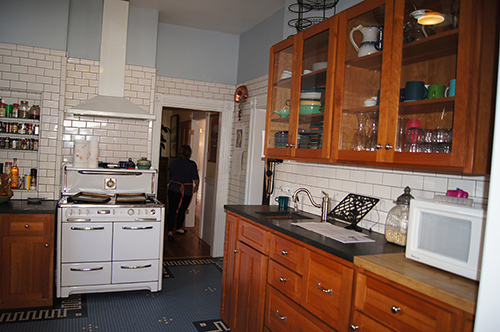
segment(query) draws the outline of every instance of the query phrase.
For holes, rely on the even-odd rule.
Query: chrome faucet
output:
[[[298,193],[303,192],[305,192],[308,196],[313,206],[317,207],[321,209],[321,220],[322,222],[326,222],[328,220],[328,216],[330,203],[330,199],[328,194],[324,191],[322,191],[323,195],[322,203],[321,205],[315,202],[310,191],[308,189],[304,188],[299,188],[294,192],[292,196],[292,200],[294,204],[294,208],[293,210],[295,213],[298,212]]]

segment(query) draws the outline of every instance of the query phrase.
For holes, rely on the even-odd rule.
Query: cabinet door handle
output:
[[[317,288],[323,292],[328,294],[331,295],[332,295],[332,289],[326,289],[322,287],[321,286],[320,282],[317,283]]]
[[[393,146],[389,144],[385,144],[385,149],[388,150],[393,148]]]
[[[400,307],[393,306],[391,307],[391,311],[393,314],[397,314],[401,309]]]
[[[81,230],[85,231],[94,230],[104,230],[104,226],[100,227],[71,227],[71,230]]]
[[[284,283],[285,281],[286,283],[286,278],[280,277],[279,281]]]
[[[93,268],[70,268],[70,271],[82,272],[86,272],[93,271],[103,270],[103,267],[97,267]]]
[[[143,265],[137,266],[139,265],[133,266],[121,266],[122,269],[139,269],[148,268],[152,266],[151,264],[146,264],[148,265]]]
[[[289,143],[288,144],[287,142],[287,147],[292,148],[296,145]]]
[[[44,247],[48,248],[50,246],[47,244],[45,244]]]
[[[153,226],[136,227],[134,226],[123,226],[122,229],[127,230],[142,230],[153,229]]]
[[[239,251],[240,250],[236,249],[235,248],[234,253],[238,253]]]
[[[378,150],[384,147],[382,145],[377,143],[376,148],[376,150]]]
[[[285,256],[286,255],[288,255],[288,251],[286,250],[282,250],[281,254]]]
[[[23,227],[28,228],[29,228],[29,224],[27,224]]]
[[[351,324],[349,328],[351,332],[352,331],[355,331],[359,329],[359,326],[352,324]]]
[[[279,315],[279,311],[277,310],[276,309],[275,314],[280,320],[286,321],[288,319],[286,318],[288,317],[284,316]]]

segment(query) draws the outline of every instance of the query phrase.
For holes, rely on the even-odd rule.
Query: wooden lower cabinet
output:
[[[356,285],[352,321],[350,327],[351,331],[438,331],[442,332],[449,331],[472,331],[472,315],[466,313],[461,310],[436,300],[370,272],[358,272],[356,276]]]
[[[53,277],[54,255],[54,215],[22,214],[5,214],[0,216],[1,232],[0,242],[2,251],[0,281],[1,288],[0,299],[0,309],[30,307],[52,306],[53,300]]]

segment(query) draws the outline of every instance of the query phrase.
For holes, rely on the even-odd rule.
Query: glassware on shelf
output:
[[[357,127],[356,132],[351,143],[351,150],[362,151],[366,149],[367,138],[366,129],[366,123],[367,117],[366,113],[362,112],[357,112],[356,115],[357,123]]]
[[[426,10],[416,10],[411,12],[409,16],[410,16],[410,21],[406,22],[404,26],[404,33],[403,42],[404,44],[419,40],[427,37],[427,34],[422,25],[418,23],[418,19]]]
[[[406,130],[408,121],[409,120],[401,117],[398,122],[398,131],[395,151],[400,152],[402,152],[404,148],[406,137]]]
[[[378,140],[378,112],[374,111],[375,112],[370,112],[368,115],[368,130],[367,137],[366,150],[372,151],[376,151],[377,150]]]

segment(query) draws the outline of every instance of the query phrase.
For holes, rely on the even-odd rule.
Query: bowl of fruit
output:
[[[9,189],[0,188],[0,203],[2,203],[6,202],[11,199],[11,198],[13,195],[13,191]]]

